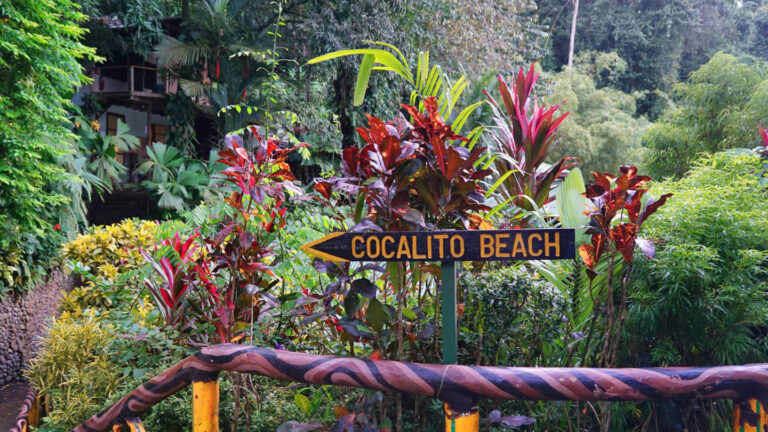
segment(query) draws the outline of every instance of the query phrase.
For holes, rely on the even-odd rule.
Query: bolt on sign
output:
[[[301,247],[307,254],[331,261],[498,261],[571,259],[575,257],[575,231],[571,229],[515,229],[511,230],[422,231],[418,232],[336,232]]]

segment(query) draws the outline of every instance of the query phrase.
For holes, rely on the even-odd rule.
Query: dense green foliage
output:
[[[759,18],[765,15],[765,0],[753,0],[739,2],[728,0],[644,0],[640,1],[618,0],[580,0],[576,34],[576,53],[591,50],[606,52],[615,51],[627,62],[628,68],[622,72],[618,87],[625,91],[660,89],[666,91],[704,63],[718,50],[726,50],[757,55],[765,59],[768,51],[758,49],[765,37]],[[537,1],[542,23],[551,26],[551,47],[549,63],[553,68],[567,64],[573,6],[571,1],[554,2]]]
[[[67,194],[71,189],[56,190],[57,183],[68,180],[65,170],[59,166],[59,159],[72,150],[73,137],[69,130],[67,114],[74,87],[85,80],[79,61],[93,55],[94,51],[78,43],[84,31],[76,24],[84,18],[70,0],[47,0],[38,2],[4,1],[0,9],[0,113],[0,249],[0,297],[10,288],[22,290],[45,272],[43,265],[53,256],[62,238],[53,228],[60,222],[58,212],[70,202]]]
[[[611,367],[744,363],[766,360],[768,261],[766,174],[768,152],[758,138],[758,124],[768,124],[767,7],[765,1],[694,0],[580,0],[573,66],[566,67],[573,1],[421,0],[411,1],[347,0],[81,0],[83,14],[68,0],[0,1],[0,208],[0,297],[10,286],[21,292],[39,277],[65,238],[63,257],[82,283],[61,301],[61,315],[28,375],[50,400],[46,429],[70,427],[204,344],[236,343],[323,354],[432,363],[441,362],[441,294],[437,263],[331,263],[298,252],[300,246],[331,232],[523,227],[578,227],[576,260],[463,265],[460,274],[460,364]],[[231,430],[312,430],[354,424],[359,430],[440,431],[443,405],[432,399],[331,387],[289,384],[232,373],[222,375],[221,419]],[[74,88],[84,83],[80,65],[93,66],[94,53],[77,41],[93,44],[104,57],[159,63],[159,74],[178,79],[179,93],[168,98],[166,142],[143,144],[120,122],[114,135],[102,136],[97,119],[109,107],[94,93],[75,109],[68,103]],[[723,430],[731,405],[695,402],[614,404],[482,402],[483,418],[497,408],[540,430]],[[141,149],[132,177],[155,201],[165,222],[129,221],[83,231],[87,199],[123,187],[128,170],[118,161],[117,152]],[[149,429],[174,431],[190,429],[189,391],[172,396],[144,415]],[[529,64],[543,57],[544,73]],[[660,183],[638,174],[650,170]]]
[[[568,120],[564,122],[559,132],[562,138],[553,154],[557,157],[574,156],[580,159],[584,172],[596,171],[600,172],[609,171],[621,164],[640,165],[643,160],[643,150],[639,143],[639,139],[650,125],[644,117],[635,117],[637,97],[609,86],[598,88],[594,78],[612,81],[614,74],[602,72],[612,70],[611,66],[602,67],[593,63],[581,67],[577,61],[575,69],[567,69],[550,77],[550,93],[543,98],[547,103],[552,104],[564,101],[563,110],[570,113]]]
[[[760,161],[752,154],[728,152],[706,157],[696,162],[692,170],[681,180],[658,183],[653,188],[654,193],[675,192],[674,198],[647,227],[651,236],[664,240],[655,260],[644,260],[635,272],[632,297],[632,332],[639,337],[629,351],[635,359],[648,355],[654,364],[731,364],[765,360],[766,337],[755,330],[765,326],[768,309],[763,297],[768,281],[768,210],[766,190],[760,186],[754,172]]]
[[[179,13],[180,2],[189,4],[189,0],[182,2],[174,0],[78,0],[84,14],[97,19],[87,21],[82,24],[89,29],[90,33],[86,40],[89,46],[97,47],[104,55],[133,51],[143,55],[147,54],[162,38],[163,34],[162,23],[158,17],[172,16]],[[123,26],[130,27],[133,31],[115,33],[109,29]]]
[[[656,177],[679,176],[687,171],[700,152],[713,153],[731,148],[752,148],[759,144],[757,125],[768,118],[768,64],[748,58],[740,59],[730,54],[718,53],[706,64],[691,74],[688,80],[675,86],[675,93],[679,99],[680,108],[669,113],[651,127],[643,138],[643,145],[649,149],[647,165]]]
[[[674,197],[659,212],[658,217],[647,224],[649,235],[663,242],[654,260],[638,259],[630,292],[630,311],[622,356],[624,365],[657,366],[685,364],[710,365],[752,363],[766,361],[766,342],[765,330],[768,307],[764,294],[768,284],[768,209],[765,189],[759,185],[753,172],[760,162],[754,155],[741,152],[727,152],[705,157],[696,162],[690,172],[680,180],[657,183],[652,189],[652,193],[674,192]],[[695,430],[728,430],[731,413],[727,405],[715,404],[695,405],[694,401],[681,401],[675,405],[660,403],[647,404],[648,416],[658,416],[661,423],[673,428],[685,425]]]
[[[749,26],[750,30],[750,36],[748,42],[748,53],[760,57],[765,57],[765,53],[768,52],[768,5],[759,6],[759,2],[745,2],[747,7],[745,9],[751,19]]]

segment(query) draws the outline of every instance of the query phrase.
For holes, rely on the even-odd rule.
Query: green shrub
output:
[[[522,265],[501,268],[463,277],[459,283],[464,310],[460,323],[460,357],[463,364],[511,366],[538,366],[555,365],[557,360],[551,356],[553,346],[564,338],[562,317],[566,315],[567,302],[559,290],[547,282],[532,275]]]
[[[44,420],[46,424],[70,429],[104,408],[104,403],[119,386],[119,373],[117,365],[112,361],[111,345],[114,337],[107,324],[94,315],[85,315],[78,319],[59,319],[52,324],[38,356],[31,361],[29,368],[25,371],[25,375],[44,397],[48,414]]]
[[[470,364],[529,367],[542,366],[565,366],[564,343],[567,339],[569,308],[572,302],[551,284],[528,271],[523,264],[493,269],[484,269],[482,273],[462,277],[459,285],[464,311],[459,323],[459,364]],[[577,412],[573,402],[546,402],[481,400],[479,404],[480,412],[484,418],[491,410],[499,410],[505,415],[520,414],[537,419],[532,430],[567,430],[569,422]],[[508,430],[502,427],[489,426],[487,430]],[[432,418],[440,414],[432,412]]]
[[[742,155],[720,153],[700,159],[684,179],[656,184],[652,190],[653,196],[672,191],[674,196],[647,225],[648,236],[663,241],[655,259],[650,261],[640,258],[633,279],[629,331],[636,343],[629,347],[633,357],[639,360],[646,355],[654,365],[678,364],[697,365],[747,363],[767,360],[764,348],[767,341],[759,329],[768,325],[768,301],[764,300],[768,283],[768,192],[760,186],[754,172],[759,166],[759,159],[752,154]]]
[[[652,261],[638,254],[632,277],[623,360],[624,366],[713,365],[766,362],[768,303],[765,296],[768,283],[768,191],[760,186],[754,172],[760,161],[754,154],[727,152],[706,156],[695,163],[693,169],[680,180],[656,183],[650,192],[655,196],[669,192],[675,194],[645,226],[647,236],[660,241],[656,256]],[[689,430],[727,430],[730,413],[727,404],[702,404],[692,401],[679,401],[675,404],[651,403],[640,406],[654,411],[661,427],[683,425]]]

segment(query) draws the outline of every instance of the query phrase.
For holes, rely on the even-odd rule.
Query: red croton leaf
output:
[[[672,194],[665,194],[656,201],[649,199],[643,207],[642,200],[648,190],[646,187],[650,181],[651,177],[637,175],[637,168],[633,166],[622,166],[620,169],[621,175],[615,179],[615,187],[609,190],[613,176],[609,174],[593,173],[596,183],[588,187],[584,195],[592,199],[592,208],[585,213],[590,219],[586,233],[592,234],[592,244],[580,247],[580,255],[590,269],[600,261],[600,257],[608,250],[604,242],[611,241],[615,250],[619,251],[626,262],[631,263],[636,244],[649,259],[655,255],[655,248],[653,243],[645,239],[638,239],[639,229],[643,222],[663,204]],[[630,222],[625,222],[623,212],[625,212]],[[618,217],[620,224],[614,226]]]
[[[399,216],[404,220],[409,223],[418,227],[423,228],[425,227],[425,223],[423,214],[417,210],[407,206],[401,206],[392,208],[393,213]]]
[[[381,155],[386,169],[392,169],[399,160],[402,150],[401,144],[399,138],[392,136],[386,136],[381,142],[380,147],[379,145]]]
[[[622,193],[626,192],[629,188],[629,179],[627,175],[621,175],[615,179],[615,182],[616,188],[613,190],[617,193]]]
[[[579,254],[582,259],[587,267],[593,270],[596,264],[595,248],[592,244],[584,244],[579,247]]]
[[[637,167],[633,166],[622,165],[619,169],[621,174],[623,175],[627,175],[628,177],[632,177],[636,176],[637,172]]]
[[[642,197],[648,189],[639,189],[632,194],[630,202],[626,203],[624,207],[626,208],[627,214],[629,218],[632,223],[637,223],[642,203]]]
[[[239,270],[247,273],[252,272],[261,272],[266,273],[270,275],[274,275],[273,274],[270,269],[270,267],[260,262],[250,262],[239,265]]]
[[[326,181],[322,181],[315,183],[312,187],[312,189],[320,193],[326,200],[330,199],[333,190],[333,186],[330,182]]]
[[[445,173],[445,177],[450,180],[454,179],[458,173],[460,169],[464,166],[464,160],[460,154],[454,148],[449,146],[446,150],[446,160],[447,164]]]
[[[343,162],[342,169],[345,175],[350,176],[357,176],[358,167],[360,162],[360,150],[356,147],[348,147],[343,149],[342,156]]]
[[[627,195],[626,191],[621,191],[613,190],[606,196],[601,209],[600,210],[602,217],[601,222],[604,231],[607,231],[613,218],[625,207]]]
[[[637,190],[646,186],[651,179],[649,176],[637,176],[637,167],[633,166],[621,166],[620,171],[622,175],[627,177],[628,182],[627,185],[627,189]]]
[[[601,196],[605,193],[606,189],[602,186],[598,184],[592,184],[587,187],[585,192],[583,195],[587,198],[595,198]]]
[[[639,216],[637,224],[641,226],[646,219],[651,215],[657,211],[659,207],[663,205],[669,197],[673,195],[672,193],[668,193],[663,195],[657,200],[649,199],[646,203],[645,207]]]
[[[605,190],[611,190],[611,181],[616,178],[614,175],[607,173],[602,173],[592,172],[595,179],[595,183],[602,187]]]
[[[369,121],[370,130],[370,134],[373,142],[377,143],[382,143],[383,141],[389,134],[384,121],[377,117],[367,114],[367,117]]]
[[[271,180],[279,182],[283,181],[292,182],[296,180],[291,171],[289,166],[286,164],[281,164],[279,169],[270,175]]]
[[[242,209],[242,193],[238,192],[232,192],[229,197],[225,199],[225,203],[226,202],[232,207],[238,209]]]
[[[616,226],[611,229],[610,234],[611,239],[615,244],[617,249],[622,255],[624,259],[628,263],[632,261],[637,233],[638,227],[635,223],[625,223]]]

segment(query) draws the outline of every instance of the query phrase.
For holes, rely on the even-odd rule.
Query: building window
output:
[[[106,134],[113,136],[117,134],[117,125],[119,120],[125,123],[126,119],[125,115],[111,113],[107,113],[107,127]]]
[[[152,124],[151,127],[152,127],[151,142],[155,142],[166,143],[166,139],[168,130],[168,127],[164,125]]]

